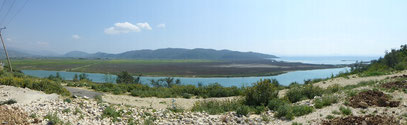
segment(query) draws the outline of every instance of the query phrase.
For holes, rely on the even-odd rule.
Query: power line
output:
[[[13,0],[12,4],[11,5],[9,9],[8,7],[8,11],[7,9],[6,13],[4,17],[0,22],[0,27],[2,23],[3,24],[4,21],[7,17],[10,12],[10,11],[13,7],[15,2],[15,0]]]
[[[12,15],[10,19],[6,24],[5,22],[5,26],[9,24],[9,22],[10,24],[12,20],[21,12],[28,2],[30,0],[26,0],[21,8],[18,10],[17,11],[13,16]]]

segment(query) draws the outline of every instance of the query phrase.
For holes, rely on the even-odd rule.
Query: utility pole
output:
[[[13,72],[10,60],[8,54],[8,52],[7,52],[5,44],[2,36],[2,32],[1,31],[4,29],[6,29],[6,27],[2,27],[4,28],[0,28],[0,34],[0,38],[2,42],[2,46],[3,45],[6,56],[10,70],[10,72]]]

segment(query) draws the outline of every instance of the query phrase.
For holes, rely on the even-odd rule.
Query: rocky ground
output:
[[[359,124],[363,125],[378,124],[404,124],[407,120],[407,94],[400,90],[393,91],[381,90],[376,90],[378,87],[387,88],[401,88],[405,86],[405,82],[387,81],[382,83],[377,82],[377,86],[366,86],[353,89],[357,91],[367,90],[357,94],[349,99],[346,92],[341,92],[334,94],[340,98],[338,103],[319,109],[309,114],[303,116],[297,117],[293,120],[287,120],[275,118],[273,111],[268,111],[259,115],[251,114],[253,115],[238,117],[235,112],[230,112],[218,115],[210,115],[206,113],[196,112],[191,112],[188,110],[195,102],[204,99],[194,99],[172,98],[165,99],[155,98],[141,98],[122,95],[118,95],[102,94],[103,101],[85,97],[86,96],[99,95],[99,93],[84,93],[74,88],[77,93],[86,95],[75,98],[62,97],[54,94],[46,94],[42,92],[26,89],[7,86],[0,86],[0,102],[5,102],[11,99],[16,100],[17,103],[11,104],[5,104],[0,106],[0,124],[47,124],[51,122],[70,124],[100,124],[104,125],[117,124],[199,124],[205,125],[206,124],[275,124],[290,125],[294,123],[311,124],[322,124],[326,125],[333,124]],[[379,80],[399,78],[404,78],[406,72],[402,72],[391,75],[374,77],[361,77],[337,78],[315,84],[326,88],[327,86],[340,83],[347,85],[357,84],[357,81],[370,80]],[[313,106],[315,98],[298,102],[298,104],[303,104]],[[350,115],[346,115],[339,113],[340,107],[346,107],[350,109]],[[173,107],[177,107],[181,105],[187,110],[178,113]],[[239,97],[231,97],[229,98],[217,98],[220,99],[233,99]]]

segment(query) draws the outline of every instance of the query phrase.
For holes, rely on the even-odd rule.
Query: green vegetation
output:
[[[247,61],[239,60],[220,61],[218,60],[185,60],[181,59],[173,60],[141,60],[137,59],[131,60],[124,60],[84,59],[76,59],[68,58],[56,59],[43,58],[39,59],[17,59],[13,60],[14,69],[25,70],[41,70],[62,71],[85,72],[93,73],[116,74],[116,75],[123,71],[128,71],[131,75],[136,76],[142,75],[143,76],[166,76],[175,77],[179,76],[190,77],[231,77],[254,76],[267,76],[280,74],[286,71],[319,69],[326,68],[335,68],[335,66],[294,63],[276,62],[265,60],[254,60],[249,62],[253,64],[248,64]],[[244,68],[232,67],[237,64],[248,65],[255,65],[260,64],[278,66],[274,68]],[[284,67],[286,68],[279,68]]]
[[[278,92],[278,82],[275,81],[277,80],[264,79],[266,80],[261,80],[253,85],[253,87],[249,87],[246,91],[245,95],[246,103],[249,105],[256,106],[263,105],[267,105],[270,99],[277,98]]]
[[[352,114],[352,113],[351,109],[346,107],[346,108],[342,106],[339,108],[339,109],[342,114],[344,115],[348,115]]]
[[[6,85],[24,88],[29,88],[35,90],[42,91],[48,94],[55,93],[65,96],[69,96],[70,94],[70,92],[64,88],[63,87],[60,83],[60,82],[53,81],[46,79],[38,78],[34,78],[23,75],[22,75],[18,72],[14,73],[10,73],[3,71],[1,71],[0,74],[0,85]]]
[[[44,119],[48,119],[48,123],[46,124],[51,125],[61,125],[65,123],[60,119],[59,118],[57,115],[56,111],[55,113],[48,113],[44,118]]]
[[[69,82],[66,86],[77,87],[88,87],[94,90],[104,92],[110,92],[114,94],[123,94],[128,92],[131,96],[148,97],[158,97],[162,98],[179,97],[187,97],[196,96],[205,98],[210,97],[223,97],[236,96],[243,95],[245,88],[239,88],[234,86],[232,87],[224,87],[217,83],[204,86],[184,85],[179,85],[173,82],[169,82],[171,84],[167,84],[168,82],[164,82],[162,86],[151,86],[143,84],[121,84],[103,83],[81,82]]]
[[[16,103],[17,103],[17,101],[13,99],[11,99],[4,101],[0,101],[0,106],[3,105],[10,105]]]
[[[407,45],[401,45],[400,49],[393,49],[389,51],[386,52],[384,57],[377,60],[375,60],[371,61],[371,64],[365,64],[361,62],[357,63],[354,64],[351,68],[351,73],[356,74],[358,74],[362,76],[371,76],[384,75],[394,71],[399,71],[407,69]]]
[[[116,111],[116,109],[114,107],[110,106],[106,107],[103,111],[102,118],[110,117],[112,120],[113,121],[117,121],[120,116],[121,118],[123,111]]]
[[[239,107],[243,106],[243,100],[226,100],[222,101],[214,100],[206,100],[204,101],[199,101],[195,103],[191,110],[194,111],[202,112],[204,111],[210,114],[218,114],[231,111],[236,111]]]
[[[72,102],[70,98],[66,98],[65,100],[64,98],[64,102],[71,103]]]
[[[140,77],[137,77],[136,79],[126,71],[124,71],[120,72],[117,76],[116,83],[121,83],[130,84],[135,83],[139,84],[140,82]]]
[[[301,86],[297,86],[289,89],[286,94],[286,98],[291,102],[293,103],[306,99],[312,99],[316,96],[321,96],[323,93],[323,89],[317,86],[313,86],[312,84],[308,84]]]
[[[314,107],[318,109],[328,106],[330,106],[330,105],[338,102],[338,97],[333,95],[325,95],[327,96],[322,96],[322,98],[320,99],[315,99],[314,102]]]

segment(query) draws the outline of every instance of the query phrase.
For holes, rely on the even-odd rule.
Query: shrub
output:
[[[331,115],[327,115],[326,118],[327,119],[331,119],[335,118],[335,117]]]
[[[181,107],[177,105],[173,104],[172,106],[167,108],[168,110],[176,113],[180,112],[184,112],[184,109]]]
[[[13,99],[11,99],[4,101],[0,101],[0,105],[10,105],[16,103],[17,103],[17,101]]]
[[[308,114],[313,112],[314,108],[310,106],[302,105],[295,105],[297,106],[292,106],[292,114],[295,116],[300,116]]]
[[[63,87],[60,83],[53,81],[45,79],[29,78],[11,77],[3,77],[1,78],[0,79],[0,84],[2,85],[6,85],[18,87],[34,89],[35,90],[42,91],[48,94],[55,93],[65,96],[69,96],[70,94],[70,92]]]
[[[264,106],[257,106],[254,108],[255,114],[260,114],[266,110],[266,107]]]
[[[101,95],[97,95],[93,98],[98,102],[96,103],[100,103],[103,102],[102,96]]]
[[[264,79],[266,80],[261,80],[253,85],[253,86],[248,88],[245,94],[246,103],[249,105],[257,106],[262,105],[267,105],[270,99],[276,98],[278,94],[278,89],[272,84],[270,79]]]
[[[127,71],[124,71],[120,72],[117,76],[116,83],[122,83],[129,84],[134,83],[134,77],[130,75]]]
[[[236,109],[236,112],[239,117],[240,116],[247,116],[247,115],[249,112],[250,108],[248,106],[244,105],[241,106]]]
[[[275,99],[270,100],[268,106],[269,109],[272,110],[276,111],[279,107],[285,105],[289,103],[283,101],[283,100],[277,98],[273,98]]]
[[[321,107],[329,106],[334,103],[337,103],[338,99],[338,97],[336,96],[330,95],[326,95],[328,96],[324,96],[320,99],[315,99],[314,102],[314,107],[318,109],[323,108]]]
[[[191,95],[187,93],[183,93],[182,96],[183,98],[190,99],[191,97]]]
[[[291,106],[287,104],[287,105],[280,106],[277,110],[275,116],[279,118],[284,117],[287,119],[292,120],[294,117],[293,113],[292,115],[292,110]]]
[[[206,100],[202,101],[199,101],[195,103],[191,110],[191,111],[198,112],[206,112],[213,115],[226,112],[232,111],[236,111],[239,107],[243,106],[243,102],[240,100],[225,100],[221,101],[217,100]]]
[[[304,125],[301,123],[293,122],[292,125]]]
[[[342,106],[339,108],[339,109],[342,114],[344,115],[348,115],[352,114],[352,112],[350,108],[346,108]]]
[[[325,93],[330,94],[338,92],[341,88],[338,84],[336,84],[332,85],[328,86],[328,87],[325,91]]]
[[[321,96],[323,92],[322,88],[318,87],[319,86],[314,86],[310,84],[299,87],[295,87],[288,90],[286,96],[290,102],[294,103],[300,101],[304,99],[312,99],[316,96]]]
[[[71,103],[72,102],[70,98],[66,98],[65,100],[64,98],[64,102]]]

